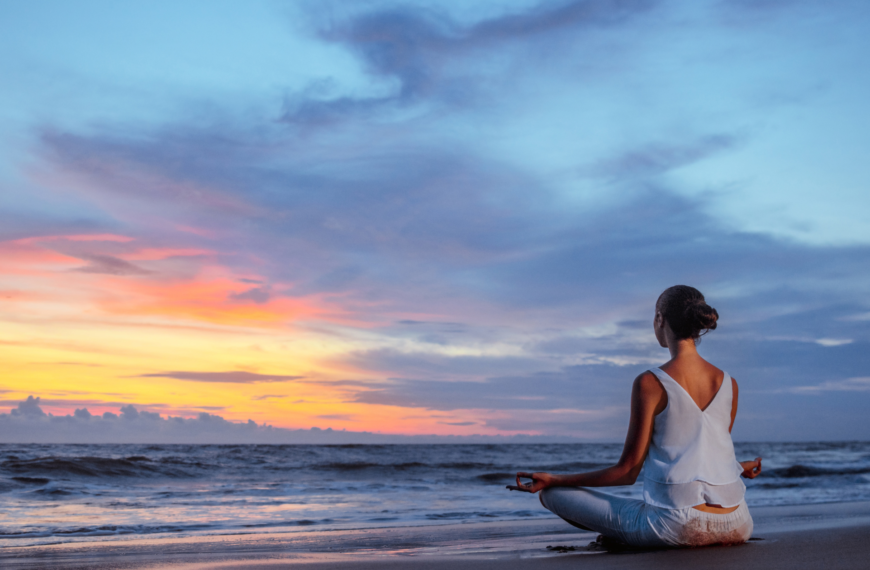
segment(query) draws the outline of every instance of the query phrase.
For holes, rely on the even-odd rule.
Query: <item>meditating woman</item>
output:
[[[738,408],[738,385],[734,379],[702,358],[695,349],[700,336],[717,327],[718,312],[706,303],[703,295],[693,287],[678,285],[665,290],[657,300],[654,322],[655,336],[661,346],[669,349],[672,358],[660,367],[649,370],[636,378],[632,388],[630,422],[622,456],[616,465],[597,471],[571,475],[518,472],[516,485],[507,488],[534,493],[541,492],[540,500],[545,507],[573,525],[634,546],[648,547],[743,543],[751,537],[753,522],[744,499],[745,486],[739,477],[754,478],[761,472],[761,458],[738,463],[730,434]],[[645,462],[643,500],[616,497],[593,488],[634,484]],[[532,479],[524,485],[521,478]]]

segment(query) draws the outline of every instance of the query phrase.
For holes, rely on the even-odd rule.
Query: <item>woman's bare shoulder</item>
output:
[[[652,372],[648,371],[637,376],[634,382],[633,391],[633,405],[640,410],[649,410],[652,415],[657,415],[663,411],[667,404],[667,392],[659,379]]]
[[[650,371],[646,371],[636,377],[634,381],[634,387],[642,394],[662,394],[665,390],[657,376]]]

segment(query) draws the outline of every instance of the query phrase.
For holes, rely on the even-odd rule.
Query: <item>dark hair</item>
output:
[[[676,285],[665,290],[660,296],[656,304],[656,311],[660,312],[678,339],[698,339],[709,331],[716,329],[719,315],[717,311],[706,303],[703,294],[693,287],[682,285]]]

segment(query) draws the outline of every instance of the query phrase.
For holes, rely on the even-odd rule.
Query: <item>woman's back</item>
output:
[[[740,503],[746,490],[739,476],[743,471],[735,456],[729,429],[731,422],[732,400],[732,384],[730,376],[724,373],[717,383],[720,387],[703,409],[681,384],[660,368],[650,370],[657,378],[666,392],[668,401],[665,409],[656,416],[644,475],[644,495],[646,502],[661,507],[678,509],[704,504],[732,507]]]
[[[687,392],[699,408],[703,409],[708,406],[719,391],[724,377],[724,372],[720,369],[705,360],[695,353],[675,358],[660,367],[669,376]]]

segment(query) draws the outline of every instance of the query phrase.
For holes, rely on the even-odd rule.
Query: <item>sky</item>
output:
[[[713,0],[274,1],[62,1],[0,2],[0,417],[6,430],[69,415],[51,428],[92,441],[99,421],[223,422],[227,425],[416,435],[565,437],[619,442],[626,432],[630,386],[636,375],[669,359],[652,335],[653,304],[662,290],[680,282],[698,287],[720,314],[719,327],[699,344],[700,353],[735,377],[741,389],[735,440],[866,439],[870,431],[870,92],[870,5],[862,1]]]

